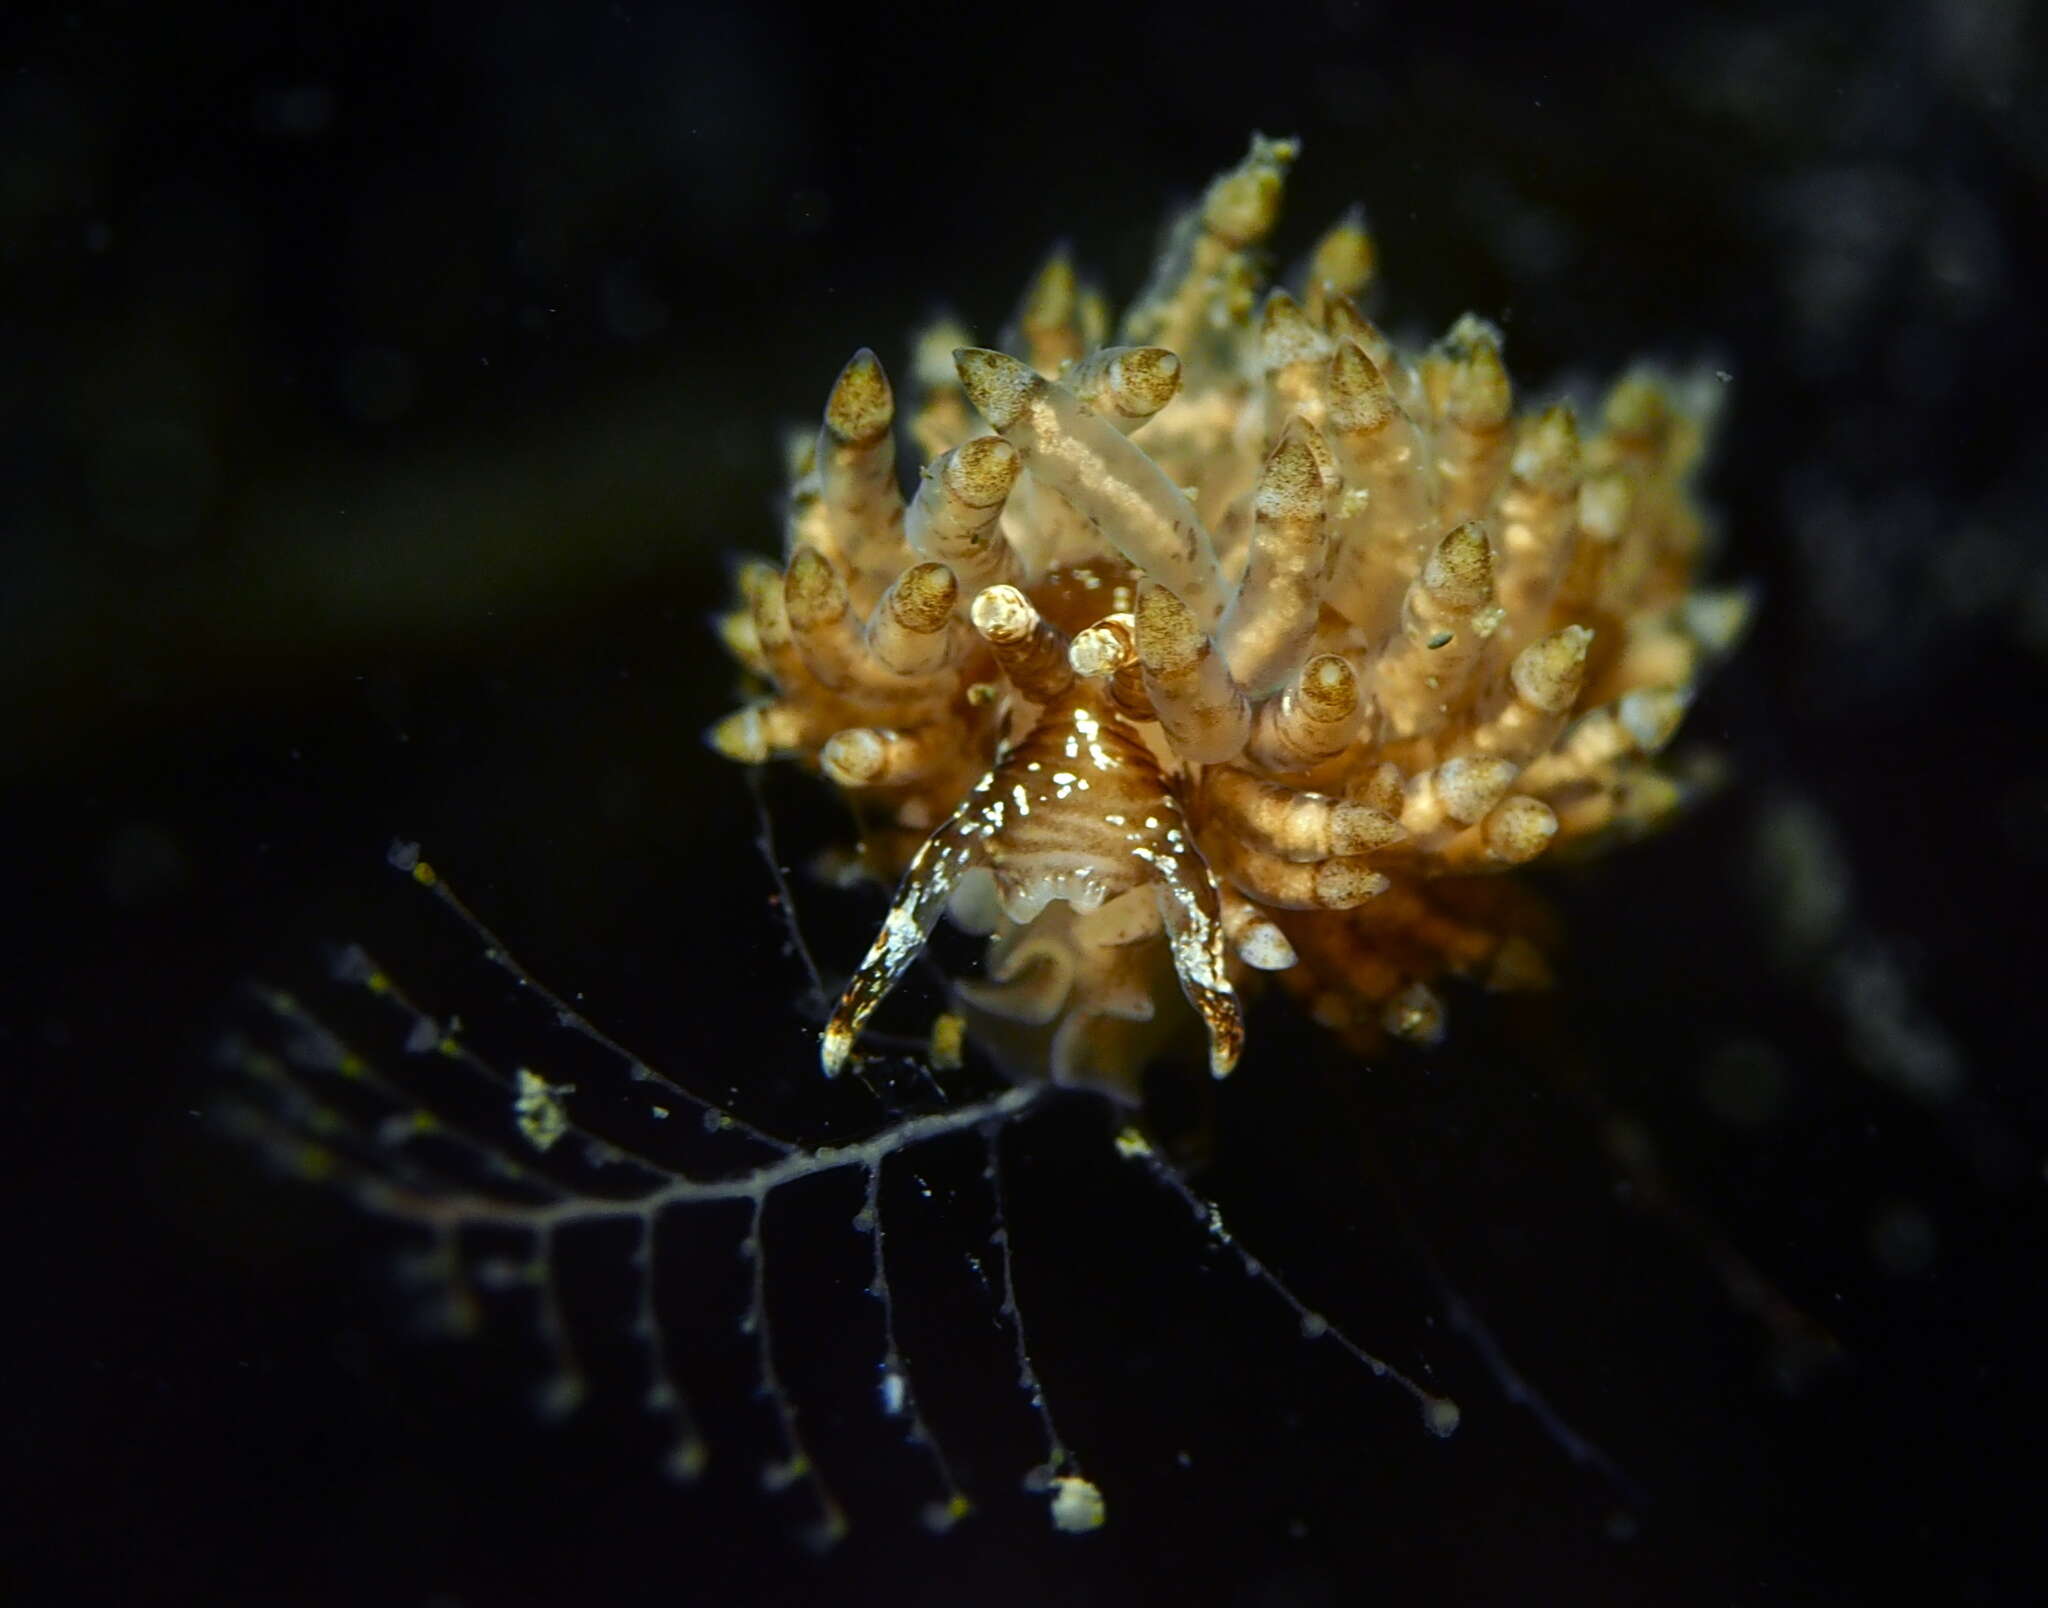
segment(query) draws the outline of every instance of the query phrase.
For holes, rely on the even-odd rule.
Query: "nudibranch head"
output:
[[[1315,247],[1298,288],[1260,291],[1261,244],[1272,228],[1293,143],[1260,138],[1179,223],[1153,278],[1112,338],[1106,307],[1057,253],[1032,283],[1004,352],[941,325],[917,343],[918,398],[906,422],[875,354],[859,351],[833,385],[820,429],[795,452],[783,564],[749,563],[722,635],[762,694],[712,731],[718,750],[746,764],[788,757],[816,767],[855,803],[866,870],[901,882],[885,921],[822,1036],[825,1070],[845,1066],[863,1023],[946,915],[991,939],[985,974],[957,987],[978,1032],[1019,1072],[1135,1093],[1137,1073],[1168,1039],[1199,1022],[1215,1074],[1230,1071],[1244,1043],[1238,989],[1253,972],[1274,972],[1323,1024],[1357,1041],[1441,1034],[1444,974],[1517,989],[1547,976],[1531,908],[1497,872],[1651,826],[1680,800],[1659,763],[1705,666],[1740,632],[1745,600],[1693,586],[1705,528],[1688,489],[1710,414],[1708,390],[1636,372],[1616,385],[1589,426],[1565,402],[1517,413],[1496,327],[1468,314],[1427,351],[1404,351],[1358,310],[1376,259],[1360,218],[1348,214]],[[907,501],[895,465],[899,422],[925,459]]]

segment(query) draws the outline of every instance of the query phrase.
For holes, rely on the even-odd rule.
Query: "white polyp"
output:
[[[1298,958],[1291,944],[1279,927],[1270,921],[1258,920],[1246,926],[1236,942],[1236,952],[1240,960],[1254,969],[1264,971],[1284,971],[1296,964]]]
[[[1092,1482],[1079,1475],[1056,1476],[1051,1483],[1051,1499],[1050,1516],[1056,1529],[1067,1534],[1089,1533],[1101,1528],[1106,1521],[1106,1504],[1101,1492]]]

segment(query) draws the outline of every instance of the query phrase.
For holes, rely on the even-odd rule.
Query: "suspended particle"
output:
[[[535,1149],[544,1152],[553,1147],[569,1129],[569,1117],[560,1097],[574,1091],[574,1085],[552,1085],[529,1068],[517,1069],[514,1113],[521,1132]]]

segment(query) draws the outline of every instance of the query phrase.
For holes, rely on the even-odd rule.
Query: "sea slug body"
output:
[[[1589,426],[1563,401],[1518,412],[1495,326],[1469,314],[1425,351],[1402,349],[1359,310],[1376,268],[1373,244],[1355,213],[1322,237],[1294,288],[1259,289],[1292,142],[1260,138],[1176,226],[1154,276],[1112,335],[1106,305],[1059,253],[1037,275],[1001,351],[942,324],[919,341],[908,417],[873,352],[856,353],[830,392],[821,428],[794,453],[783,562],[747,564],[722,634],[754,694],[710,733],[716,749],[745,764],[791,758],[821,771],[854,804],[865,871],[898,884],[892,907],[821,1036],[822,1065],[836,1073],[856,1054],[861,1027],[945,916],[990,938],[984,974],[956,986],[977,1038],[1017,1077],[1088,1083],[1134,1099],[1145,1064],[1198,1026],[1218,1077],[1241,1058],[1243,989],[1269,973],[1328,1027],[1356,1042],[1441,1035],[1447,973],[1502,989],[1542,985],[1544,922],[1505,871],[1642,830],[1673,810],[1683,790],[1658,764],[1706,667],[1739,635],[1747,600],[1694,586],[1706,528],[1688,489],[1712,412],[1709,388],[1636,371],[1614,386]],[[899,429],[925,457],[908,500],[895,468]]]

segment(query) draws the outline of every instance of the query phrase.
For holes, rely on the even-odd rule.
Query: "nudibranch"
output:
[[[907,420],[874,353],[858,351],[833,384],[820,428],[793,447],[784,562],[748,562],[721,634],[758,694],[710,733],[717,750],[742,763],[797,759],[845,791],[861,827],[861,869],[898,884],[887,918],[821,1035],[825,1071],[845,1066],[864,1022],[924,946],[941,914],[990,939],[984,975],[955,985],[975,1034],[1015,1073],[1137,1094],[1139,1072],[1177,1035],[1200,1023],[1214,1074],[1229,1073],[1245,1044],[1240,992],[1255,973],[1274,973],[1322,1024],[1361,1043],[1441,1034],[1447,974],[1508,990],[1546,981],[1541,910],[1499,872],[1642,830],[1674,808],[1682,788],[1659,764],[1706,666],[1741,630],[1744,596],[1694,585],[1707,528],[1689,489],[1711,416],[1711,385],[1634,372],[1614,386],[1589,425],[1564,401],[1517,411],[1496,326],[1469,314],[1425,350],[1399,346],[1359,309],[1374,279],[1375,246],[1356,212],[1323,235],[1294,285],[1261,291],[1262,265],[1294,143],[1258,137],[1173,228],[1155,273],[1112,337],[1106,304],[1058,251],[1035,276],[1000,351],[946,321],[917,339]],[[923,460],[908,498],[896,472],[899,426]]]

